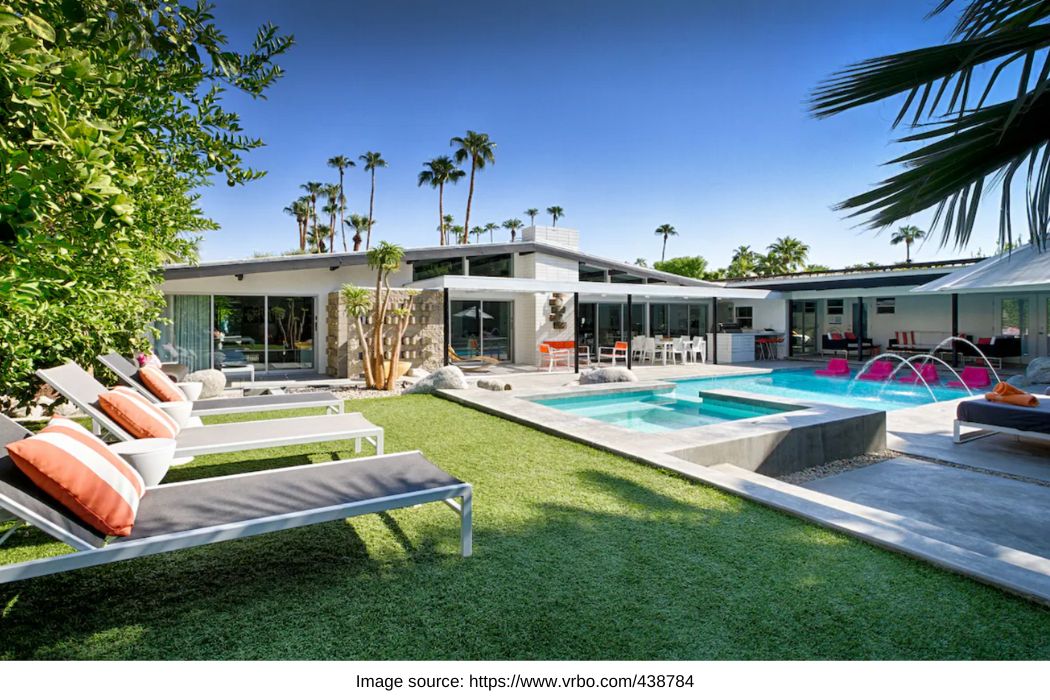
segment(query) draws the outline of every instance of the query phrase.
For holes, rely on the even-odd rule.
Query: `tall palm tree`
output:
[[[768,246],[767,250],[770,256],[779,262],[779,267],[785,272],[794,272],[804,267],[808,258],[809,246],[796,238],[787,236],[778,238],[774,243]]]
[[[906,246],[906,263],[910,264],[912,261],[910,253],[910,246],[914,243],[923,239],[927,236],[926,232],[913,225],[907,225],[899,228],[897,232],[893,233],[890,241],[891,245],[898,245],[903,242]]]
[[[539,213],[539,209],[534,208],[530,208],[525,210],[524,214],[530,218],[530,226],[535,226],[535,218]]]
[[[465,228],[461,225],[449,224],[446,229],[450,234],[450,238],[454,236],[458,243],[462,243],[467,242],[467,237],[465,232]]]
[[[663,238],[661,262],[665,261],[666,247],[667,241],[669,237],[678,235],[676,230],[671,224],[662,224],[655,229],[655,235],[660,236]]]
[[[1022,189],[1012,185],[1015,174],[1025,167],[1029,238],[1041,249],[1050,241],[1050,73],[1045,53],[1050,46],[1050,3],[1033,0],[969,0],[961,9],[949,43],[861,61],[833,75],[814,91],[812,109],[816,116],[825,117],[901,95],[907,95],[893,125],[906,121],[912,130],[900,142],[921,145],[891,162],[902,170],[865,193],[847,199],[837,206],[852,210],[851,216],[868,215],[871,227],[883,229],[933,207],[933,226],[940,226],[941,243],[964,248],[971,237],[985,183],[1000,186],[999,242],[1012,242],[1010,199]],[[1015,81],[1015,87],[1003,86],[988,103],[993,87],[1000,78]],[[940,14],[959,1],[941,0],[931,14]],[[1023,58],[1012,70],[1003,70]]]
[[[352,214],[346,219],[345,223],[349,224],[354,229],[353,244],[353,248],[354,252],[359,252],[363,240],[362,233],[367,231],[369,219],[365,216],[360,214]]]
[[[369,151],[358,157],[363,163],[363,169],[371,173],[371,187],[369,203],[369,211],[368,218],[369,222],[366,237],[366,250],[370,248],[370,239],[372,226],[374,222],[374,200],[376,177],[376,169],[382,167],[387,167],[388,163],[382,158],[381,153]]]
[[[637,257],[633,264],[636,266],[646,268],[648,267],[648,263],[645,258]]]
[[[323,189],[323,194],[327,200],[322,210],[325,213],[329,215],[330,239],[328,247],[329,252],[335,252],[335,236],[336,226],[340,211],[340,197],[341,189],[339,185],[335,184],[326,184]]]
[[[443,194],[444,186],[449,183],[454,184],[465,176],[465,172],[457,167],[451,158],[447,156],[439,156],[429,161],[422,163],[426,169],[420,172],[418,176],[418,187],[428,183],[432,188],[437,188],[439,195],[439,223],[440,245],[447,245],[445,216],[443,210]]]
[[[470,229],[469,234],[475,236],[475,243],[478,243],[480,240],[480,236],[484,233],[486,229],[481,226],[476,226]]]
[[[324,185],[320,182],[310,181],[300,186],[306,192],[309,199],[313,227],[317,227],[317,216],[316,205],[318,196],[322,194]]]
[[[329,239],[332,234],[330,227],[324,224],[314,225],[310,232],[310,240],[311,252],[319,253],[323,253],[327,252],[326,239]]]
[[[735,249],[733,252],[730,264],[727,270],[727,275],[731,277],[747,277],[755,274],[759,265],[760,259],[760,255],[751,249],[750,246],[742,245]]]
[[[501,227],[493,222],[489,222],[484,225],[484,229],[489,233],[490,237],[490,243],[493,242],[493,233]]]
[[[552,227],[556,227],[558,218],[564,218],[564,210],[559,206],[551,206],[546,209],[546,212],[552,216]]]
[[[494,164],[494,150],[497,145],[490,138],[488,134],[468,130],[464,137],[455,137],[450,140],[450,145],[457,148],[453,156],[458,164],[469,160],[471,165],[467,204],[463,230],[469,231],[470,215],[475,184],[476,171],[484,168],[487,163]]]
[[[519,219],[514,218],[506,220],[502,223],[502,227],[510,231],[511,242],[514,242],[516,238],[517,230],[521,228],[523,224]]]
[[[339,174],[339,200],[340,206],[338,214],[340,225],[341,236],[344,252],[347,252],[347,244],[345,226],[345,210],[347,199],[345,195],[344,182],[344,176],[346,169],[356,167],[356,163],[349,157],[342,155],[337,155],[328,159],[327,165],[337,169]]]
[[[304,197],[300,197],[293,202],[290,206],[284,208],[284,212],[295,217],[297,222],[298,229],[299,247],[299,251],[305,251],[307,243],[307,232],[309,224],[310,214],[310,206],[308,198]]]

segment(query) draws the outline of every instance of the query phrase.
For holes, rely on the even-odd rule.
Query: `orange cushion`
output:
[[[175,438],[179,432],[179,425],[160,408],[130,388],[118,387],[110,391],[100,394],[98,400],[102,410],[135,438]]]
[[[137,472],[99,439],[73,421],[59,418],[54,420],[37,435],[7,445],[6,449],[19,469],[40,488],[61,503],[90,527],[102,534],[124,536],[130,534],[141,498],[145,492],[145,485]]]
[[[186,397],[176,384],[159,368],[151,365],[142,367],[138,372],[138,378],[147,389],[162,402],[185,401]]]

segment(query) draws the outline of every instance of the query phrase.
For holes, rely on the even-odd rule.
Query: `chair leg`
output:
[[[461,497],[460,515],[461,535],[461,554],[464,558],[472,556],[472,493],[470,492]]]

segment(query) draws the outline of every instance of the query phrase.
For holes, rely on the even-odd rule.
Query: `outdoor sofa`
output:
[[[226,397],[198,400],[193,402],[191,416],[262,412],[289,409],[325,408],[327,413],[343,413],[344,402],[331,392],[323,391],[292,394],[283,394],[237,397]],[[102,354],[96,359],[117,376],[119,380],[154,403],[160,403],[159,399],[143,385],[137,376],[138,368],[130,361],[118,353]]]
[[[4,583],[320,523],[439,501],[447,504],[460,515],[460,550],[464,558],[472,554],[472,487],[441,470],[416,451],[298,466],[148,487],[140,502],[130,536],[109,539],[93,530],[24,475],[8,454],[5,445],[32,435],[27,429],[0,415],[0,509],[78,550],[74,553],[0,566],[0,583]],[[0,544],[18,529],[12,526],[0,539]]]
[[[1005,434],[1032,439],[1050,441],[1050,396],[1038,396],[1039,404],[1034,407],[1025,407],[1009,404],[989,401],[983,398],[978,398],[961,401],[957,407],[957,414],[953,430],[953,441],[958,444],[993,434]],[[972,429],[964,434],[963,429]]]
[[[182,428],[176,437],[175,459],[200,455],[354,439],[356,452],[360,452],[363,439],[374,445],[378,454],[382,454],[384,447],[383,429],[369,422],[359,413],[342,413]],[[53,368],[38,370],[37,375],[89,416],[95,425],[120,440],[131,440],[135,438],[100,407],[98,397],[108,389],[74,362]]]

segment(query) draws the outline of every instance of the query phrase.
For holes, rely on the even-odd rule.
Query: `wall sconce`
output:
[[[244,277],[244,274],[242,273],[237,273],[236,275],[235,273],[235,277],[238,281],[242,281]]]

